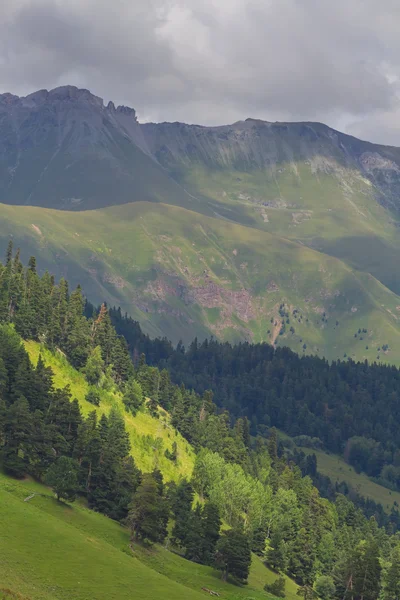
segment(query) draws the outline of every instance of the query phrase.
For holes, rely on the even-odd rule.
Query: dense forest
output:
[[[388,488],[400,490],[400,372],[398,368],[381,364],[356,363],[351,360],[329,362],[315,356],[300,356],[286,348],[275,348],[265,343],[259,344],[242,343],[233,345],[212,339],[200,343],[196,340],[186,349],[180,344],[175,348],[165,339],[152,340],[141,332],[140,325],[114,308],[109,312],[117,331],[127,339],[134,361],[140,352],[145,352],[149,363],[168,369],[174,382],[181,382],[200,393],[212,388],[217,406],[228,410],[233,417],[248,417],[251,435],[264,434],[272,425],[293,437],[304,435],[317,439],[325,449],[343,456],[358,472],[362,471]]]
[[[253,397],[248,413],[238,414],[245,401],[240,387],[235,394],[241,372],[246,382],[257,368],[257,348],[252,358],[244,347],[243,363],[233,347],[214,343],[216,348],[226,348],[227,372],[211,341],[200,346],[196,343],[185,353],[182,347],[170,352],[166,341],[154,342],[167,349],[163,365],[177,363],[173,371],[148,364],[144,347],[118,335],[106,306],[88,312],[80,289],[69,292],[66,280],[58,283],[47,273],[39,277],[33,257],[25,269],[10,243],[4,266],[0,265],[0,442],[2,467],[15,478],[29,474],[51,486],[59,499],[73,501],[78,494],[86,497],[90,507],[130,527],[133,543],[167,542],[190,560],[219,568],[224,578],[244,583],[248,575],[252,550],[277,572],[277,579],[266,590],[277,597],[284,596],[283,572],[293,577],[301,587],[299,593],[305,598],[368,600],[392,600],[400,596],[400,539],[391,526],[380,527],[375,517],[367,518],[362,511],[340,493],[332,493],[332,501],[321,497],[312,480],[313,464],[301,465],[303,458],[290,456],[279,442],[272,417],[253,420],[258,398]],[[122,414],[113,408],[107,415],[95,410],[85,418],[68,388],[56,390],[50,369],[40,360],[33,366],[20,338],[37,340],[56,352],[62,352],[74,366],[82,371],[91,387],[87,399],[97,406],[100,387],[113,388],[122,397],[126,412],[146,411],[158,419],[160,406],[170,412],[172,423],[197,450],[191,481],[164,482],[160,472],[141,473],[129,453],[130,447]],[[231,414],[225,409],[218,372],[231,381],[225,392]],[[193,363],[180,383],[177,379],[179,370],[192,353]],[[282,350],[279,358],[283,375],[286,354]],[[170,461],[177,461],[176,448],[167,454]],[[210,368],[205,354],[210,345]],[[269,362],[275,367],[272,348]],[[290,414],[295,417],[294,397]],[[191,390],[190,376],[197,391]],[[295,356],[288,353],[289,365]],[[233,355],[238,362],[234,370]],[[134,359],[130,361],[129,346]],[[298,428],[293,433],[305,433]]]

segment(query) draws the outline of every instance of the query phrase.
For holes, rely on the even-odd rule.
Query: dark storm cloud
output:
[[[334,0],[134,0],[67,0],[15,0],[11,3],[0,0],[0,90],[23,94],[44,87],[49,88],[68,83],[87,87],[98,95],[134,106],[142,119],[165,120],[181,120],[211,124],[228,122],[251,116],[268,119],[321,120],[349,130],[360,136],[400,144],[398,81],[400,65],[400,3],[396,0]]]

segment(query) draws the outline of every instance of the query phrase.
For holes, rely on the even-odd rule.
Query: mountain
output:
[[[49,91],[43,90],[22,98],[7,94],[0,95],[0,200],[3,204],[0,228],[0,248],[3,252],[11,235],[25,256],[36,253],[48,270],[82,284],[91,301],[119,304],[141,322],[150,335],[166,335],[175,341],[215,335],[221,339],[263,341],[285,344],[300,352],[312,352],[331,359],[345,357],[400,363],[400,276],[397,266],[400,250],[398,231],[400,204],[400,149],[363,142],[318,123],[270,123],[252,119],[216,128],[177,123],[139,124],[134,109],[105,103],[88,91],[68,86]]]

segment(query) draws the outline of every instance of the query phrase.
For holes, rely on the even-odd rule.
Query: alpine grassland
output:
[[[12,234],[15,246],[23,247],[23,255],[36,254],[42,271],[46,268],[58,275],[67,274],[72,286],[80,283],[91,300],[119,306],[140,321],[144,330],[152,335],[164,335],[176,342],[180,339],[186,342],[211,335],[230,341],[246,340],[255,342],[262,341],[288,346],[300,354],[315,354],[332,360],[347,358],[400,364],[400,346],[397,342],[400,330],[398,296],[370,273],[356,269],[345,262],[309,247],[300,239],[290,241],[283,230],[280,235],[216,218],[212,218],[175,206],[139,202],[90,212],[70,212],[31,207],[1,206],[0,246],[4,248]]]

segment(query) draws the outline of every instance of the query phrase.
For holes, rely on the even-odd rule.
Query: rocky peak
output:
[[[55,100],[62,101],[76,101],[85,103],[93,105],[99,108],[103,108],[104,104],[102,98],[96,96],[86,89],[81,89],[74,86],[63,86],[54,89],[49,92],[49,100],[51,101]]]
[[[132,108],[127,106],[121,105],[117,107],[116,112],[129,117],[134,117],[132,118],[136,121],[137,120],[136,115],[136,111]]]
[[[12,105],[18,102],[19,98],[19,97],[10,93],[3,93],[5,94],[0,94],[0,103],[6,105]]]

